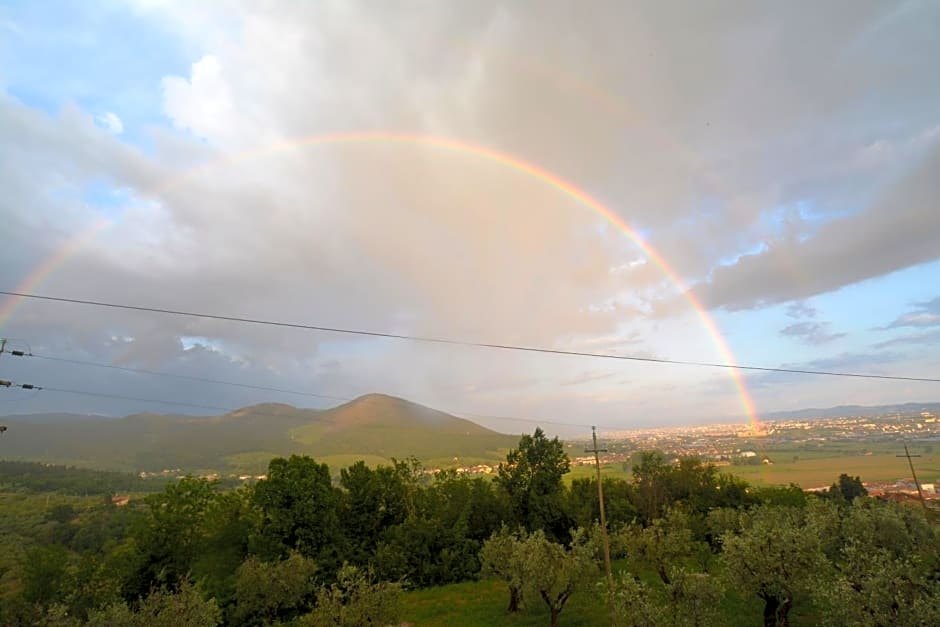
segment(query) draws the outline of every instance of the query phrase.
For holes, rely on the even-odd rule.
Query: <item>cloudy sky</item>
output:
[[[940,377],[940,83],[936,79],[940,6],[934,2],[541,2],[164,1],[36,2],[13,0],[0,4],[0,289],[343,328],[684,360],[728,362],[723,342],[741,364]],[[450,411],[625,427],[745,418],[740,392],[727,371],[412,343],[0,297],[0,333],[39,355],[345,397],[379,390]],[[225,407],[269,400],[324,407],[328,400],[3,355],[0,377],[63,389]],[[745,377],[758,413],[805,407],[940,399],[940,385],[778,375]],[[108,413],[206,410],[62,393],[1,391],[0,414],[62,410]],[[680,278],[674,281],[643,248],[587,204],[547,180],[562,179],[625,220]],[[721,333],[717,338],[690,302],[698,299]],[[529,428],[523,423],[480,420],[511,432]]]

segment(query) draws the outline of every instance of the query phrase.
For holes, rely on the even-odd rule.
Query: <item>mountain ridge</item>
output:
[[[931,412],[940,412],[940,401],[930,401],[926,402],[909,402],[879,405],[841,405],[824,408],[809,408],[765,413],[761,419],[774,420],[824,418],[836,418],[842,416],[855,416],[878,415],[893,413],[906,413],[926,411]]]
[[[180,468],[192,472],[263,472],[272,457],[303,453],[336,464],[351,463],[360,458],[376,464],[413,456],[430,465],[443,465],[448,460],[471,463],[499,460],[517,441],[517,437],[498,433],[468,420],[397,397],[381,394],[368,394],[328,409],[299,408],[280,403],[261,403],[216,416],[139,413],[120,418],[92,417],[70,414],[9,416],[2,419],[9,427],[0,444],[0,458],[58,463],[114,470],[149,471]]]

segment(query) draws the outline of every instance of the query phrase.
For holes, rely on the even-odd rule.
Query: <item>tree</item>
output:
[[[277,458],[270,461],[267,478],[258,482],[255,486],[253,499],[260,512],[259,528],[253,543],[254,552],[268,559],[284,558],[292,549],[316,561],[327,573],[339,566],[340,558],[344,554],[339,509],[341,494],[332,484],[327,464],[319,464],[309,457],[293,455],[289,459]]]
[[[127,591],[130,600],[147,594],[155,585],[175,586],[189,574],[192,564],[202,547],[205,513],[216,496],[214,485],[203,479],[185,477],[177,483],[167,485],[164,491],[147,497],[148,515],[138,522],[133,534],[138,557],[139,570],[134,574],[132,584]]]
[[[611,600],[613,609],[613,624],[617,627],[658,627],[664,623],[664,618],[661,605],[655,601],[655,592],[628,572],[622,572],[619,577],[614,583],[613,590],[609,596]]]
[[[376,573],[381,579],[389,581],[403,581],[416,586],[430,586],[456,582],[472,577],[480,569],[477,557],[479,545],[461,534],[461,530],[447,526],[441,520],[434,518],[415,517],[387,530],[377,547],[374,559]]]
[[[416,515],[418,506],[417,502],[420,491],[422,468],[421,462],[415,456],[411,456],[403,460],[399,460],[393,457],[392,458],[394,472],[398,477],[404,487],[405,493],[405,504],[407,513],[410,517]]]
[[[560,614],[573,593],[594,583],[599,573],[598,562],[594,559],[597,551],[588,534],[583,529],[576,532],[569,548],[549,540],[540,529],[530,535],[519,548],[522,553],[523,577],[523,587],[525,596],[536,596],[542,599],[549,608],[551,627],[558,627]]]
[[[407,489],[401,473],[392,467],[381,466],[373,470],[366,466],[364,462],[360,461],[355,464],[341,470],[340,483],[344,490],[341,503],[342,518],[350,547],[350,556],[355,563],[366,564],[371,558],[381,535],[389,528],[404,522],[408,514],[406,502]]]
[[[493,489],[492,482],[479,477],[473,478],[465,474],[459,474],[454,469],[437,472],[434,482],[424,490],[421,508],[424,516],[438,518],[445,526],[458,530],[460,534],[481,544],[486,539],[499,529],[506,519],[507,509],[505,497]]]
[[[510,594],[508,612],[517,612],[523,598],[541,598],[549,609],[552,627],[556,627],[562,610],[573,593],[588,586],[595,581],[599,573],[597,537],[580,528],[575,532],[569,547],[551,541],[541,529],[527,535],[518,535],[504,527],[487,540],[481,552],[484,573],[497,576],[508,584]]]
[[[193,578],[197,580],[209,596],[216,598],[223,607],[234,601],[235,573],[248,554],[249,540],[259,526],[259,513],[252,502],[253,496],[251,486],[218,494],[206,511],[202,522],[203,536],[199,551],[193,562],[191,570]]]
[[[512,532],[504,526],[484,543],[480,553],[483,575],[488,576],[494,576],[506,582],[509,590],[509,599],[507,612],[513,613],[519,610],[522,600],[523,581],[525,576],[521,541],[518,534]]]
[[[654,451],[642,451],[639,455],[639,461],[634,463],[633,472],[634,482],[637,488],[637,508],[646,522],[662,517],[668,504],[672,501],[669,482],[670,468],[661,453]]]
[[[731,534],[737,531],[741,528],[741,519],[744,514],[741,510],[725,507],[712,509],[707,515],[705,519],[705,537],[712,551],[716,553],[721,550],[722,540],[726,534]]]
[[[726,534],[722,540],[723,549],[722,558],[725,563],[727,575],[733,584],[754,594],[764,601],[764,627],[784,627],[789,625],[788,616],[796,595],[806,591],[810,584],[811,576],[825,563],[818,536],[804,528],[803,511],[793,508],[762,506],[746,517],[744,529],[738,534]]]
[[[678,567],[684,561],[701,551],[708,551],[704,543],[694,542],[689,525],[689,516],[679,508],[671,508],[664,518],[655,519],[652,524],[640,530],[634,526],[625,527],[620,533],[627,548],[628,555],[640,569],[651,568],[658,574],[663,583],[667,585],[671,583],[669,574],[672,569]]]
[[[763,504],[780,506],[797,507],[801,508],[805,506],[807,502],[807,496],[800,486],[792,483],[787,486],[765,486],[752,489],[755,496]]]
[[[839,476],[838,481],[829,488],[826,494],[831,498],[839,499],[847,503],[852,503],[856,498],[867,496],[868,492],[861,482],[860,477],[851,477],[844,473]]]
[[[198,589],[187,581],[182,581],[177,592],[163,588],[155,590],[140,602],[139,609],[135,613],[123,602],[113,604],[102,610],[91,614],[87,624],[93,627],[106,627],[114,625],[121,625],[125,627],[212,627],[221,623],[222,613],[214,599],[204,600]]]
[[[510,450],[505,463],[498,465],[497,485],[508,495],[513,522],[529,531],[543,530],[554,538],[560,538],[566,536],[569,522],[563,510],[564,487],[561,478],[570,470],[570,461],[557,437],[549,440],[541,429],[537,428],[532,436],[526,434],[521,437],[518,448]]]
[[[600,516],[597,483],[596,477],[573,479],[567,493],[567,503],[566,508],[576,526],[586,528],[599,521]],[[634,505],[636,498],[634,486],[627,481],[616,477],[603,477],[603,489],[605,500],[606,519],[609,526],[613,528],[632,521],[637,517],[638,512]]]
[[[22,568],[23,597],[27,601],[45,607],[54,602],[63,598],[69,586],[70,580],[68,569],[68,552],[59,545],[49,545],[36,547],[26,552]]]
[[[347,564],[340,568],[336,583],[328,587],[321,587],[317,595],[316,610],[297,621],[301,627],[307,625],[319,627],[332,624],[337,627],[359,627],[365,625],[386,625],[399,623],[401,590],[400,583],[374,582],[371,572]]]
[[[69,504],[57,504],[46,514],[46,519],[60,523],[70,523],[77,515],[73,506]]]
[[[684,569],[677,569],[672,572],[670,584],[666,588],[667,597],[666,612],[668,625],[679,627],[711,627],[723,623],[720,611],[720,604],[725,592],[721,582],[713,576],[706,573],[690,572]]]
[[[934,577],[940,562],[940,553],[937,549],[940,534],[920,514],[896,505],[867,499],[855,499],[851,506],[837,506],[822,502],[810,508],[807,531],[823,538],[823,545],[831,567],[819,576],[819,583],[813,589],[813,599],[824,611],[824,620],[831,624],[881,625],[940,624],[940,598],[937,594]]]
[[[309,610],[317,586],[314,578],[316,567],[313,561],[296,552],[291,552],[286,559],[273,563],[264,562],[254,556],[247,559],[236,571],[235,594],[236,604],[231,612],[231,622],[238,624],[270,624],[276,621],[294,618]]]
[[[724,623],[720,614],[720,603],[725,590],[713,576],[703,573],[693,573],[679,568],[672,573],[671,582],[660,592],[641,582],[629,573],[622,573],[619,579],[615,581],[612,597],[614,612],[614,624],[620,627],[709,627]]]
[[[654,451],[642,451],[633,467],[634,482],[637,492],[636,498],[637,508],[646,524],[663,516],[668,509],[676,504],[681,504],[692,514],[704,516],[712,509],[718,507],[742,507],[756,503],[757,499],[751,494],[747,482],[732,476],[719,474],[716,465],[705,463],[697,457],[681,457],[675,464],[667,463],[661,453]]]
[[[113,572],[109,572],[102,557],[92,554],[85,554],[78,559],[69,592],[66,599],[69,615],[82,621],[86,620],[91,612],[95,610],[121,600],[120,589],[121,581]]]

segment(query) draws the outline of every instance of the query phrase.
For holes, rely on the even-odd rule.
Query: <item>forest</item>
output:
[[[523,436],[492,476],[469,476],[446,470],[430,477],[413,458],[371,468],[361,461],[332,474],[328,466],[304,455],[272,459],[265,479],[235,488],[192,476],[155,486],[124,475],[20,463],[0,463],[0,625],[397,625],[410,622],[408,595],[458,582],[497,581],[505,593],[499,621],[538,612],[552,627],[576,618],[570,599],[588,600],[599,609],[596,623],[628,626],[756,624],[940,625],[940,532],[932,510],[869,498],[859,477],[840,475],[828,491],[809,495],[798,487],[755,487],[693,457],[673,462],[654,450],[638,454],[630,479],[604,478],[603,487],[613,575],[607,576],[596,479],[579,478],[566,485],[570,462],[560,441],[539,431]],[[132,495],[129,502],[111,497],[119,492]]]

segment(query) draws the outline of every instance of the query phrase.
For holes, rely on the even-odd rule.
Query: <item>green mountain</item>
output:
[[[152,471],[178,468],[188,472],[262,473],[272,457],[306,453],[336,469],[362,459],[371,464],[389,463],[392,457],[402,459],[413,455],[430,467],[449,467],[499,461],[519,438],[495,432],[469,421],[392,396],[370,394],[327,410],[300,409],[287,405],[270,403],[251,406],[221,416],[205,417],[153,414],[137,414],[118,419],[86,416],[79,420],[41,415],[10,416],[1,419],[9,428],[0,438],[0,459],[30,460],[115,470]]]

